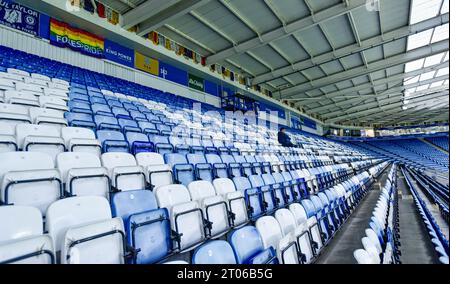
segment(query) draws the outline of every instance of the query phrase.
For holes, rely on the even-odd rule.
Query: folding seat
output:
[[[12,80],[7,79],[3,78],[0,77],[0,90],[4,91],[11,90],[15,90],[15,82]]]
[[[118,121],[118,123],[123,133],[130,132],[141,132],[141,130],[138,125],[136,121],[129,119],[119,118]]]
[[[307,225],[310,232],[312,242],[315,256],[322,248],[327,236],[322,232],[322,228],[321,224],[316,215],[317,211],[312,201],[308,199],[304,199],[301,201],[301,205],[306,213],[307,217]],[[294,215],[295,217],[295,212]]]
[[[257,229],[253,226],[245,226],[245,227],[235,230],[228,236],[228,243],[232,246],[235,256],[236,260],[238,264],[278,264],[278,260],[274,249],[270,247],[264,250],[264,244],[259,234]]]
[[[104,153],[101,157],[101,161],[103,166],[108,169],[112,190],[113,192],[143,189],[146,189],[146,177],[142,167],[138,165],[134,156],[128,153]]]
[[[128,111],[121,107],[112,107],[111,110],[112,113],[114,117],[116,117],[120,122],[120,118],[121,119],[129,120],[132,119]]]
[[[41,152],[46,153],[52,156],[52,158],[56,159],[56,155],[60,153],[65,151],[65,145],[64,141],[60,136],[60,130],[56,128],[49,126],[45,125],[25,124],[20,124],[16,126],[16,138],[19,148],[24,151],[37,152]]]
[[[154,151],[154,147],[153,143],[149,142],[149,141],[148,137],[144,134],[139,132],[126,132],[126,139],[129,144],[131,149],[131,153],[134,155],[141,152],[152,152]]]
[[[203,213],[197,202],[191,200],[188,189],[183,185],[177,184],[158,187],[154,190],[159,208],[165,208],[169,211],[171,227],[173,231],[174,239],[176,246],[181,253],[193,249],[207,239],[208,235],[207,227],[210,227],[210,223],[206,222],[204,218]]]
[[[71,112],[77,113],[81,113],[92,114],[92,111],[88,102],[84,102],[78,101],[70,100],[67,104],[70,111]]]
[[[4,204],[10,204],[32,206],[38,208],[44,214],[48,206],[53,202],[59,199],[62,195],[63,187],[59,172],[55,168],[53,158],[47,154],[38,152],[9,152],[5,153],[0,153],[0,159],[8,162],[0,164],[1,194],[1,202]]]
[[[208,163],[204,155],[202,154],[187,154],[186,156],[189,163],[193,165],[194,166],[195,174],[197,180],[205,180],[211,182],[213,182],[212,181],[214,177],[212,168],[212,164]]]
[[[235,163],[239,163],[243,176],[249,177],[249,176],[253,174],[252,164],[246,161],[244,157],[245,156],[238,155],[234,156]]]
[[[265,173],[270,173],[272,172],[271,167],[271,165],[269,161],[265,161],[267,160],[261,155],[257,155],[255,158],[257,162],[259,162],[261,166],[262,171],[263,175]]]
[[[108,199],[110,188],[110,179],[107,170],[101,166],[100,159],[95,154],[79,152],[81,153],[66,152],[58,155],[56,161],[56,166],[60,173],[65,186],[65,191],[68,196],[80,196],[91,195],[102,196]]]
[[[115,117],[102,115],[95,115],[94,118],[94,120],[96,127],[97,130],[108,130],[121,131],[121,127],[119,125],[118,121]]]
[[[218,151],[216,147],[214,145],[210,137],[202,137],[201,143],[205,150],[205,153],[217,153]]]
[[[43,235],[43,220],[41,212],[36,208],[25,206],[13,205],[15,206],[4,206],[0,207],[0,222],[2,225],[2,229],[0,232],[0,264],[51,264],[55,263],[55,258],[53,246],[51,238],[47,235]]]
[[[233,181],[227,178],[218,178],[213,181],[214,187],[217,195],[223,196],[227,202],[231,217],[233,227],[239,227],[244,225],[248,223],[248,216],[246,203],[244,195],[241,191],[236,191]]]
[[[255,220],[260,216],[264,214],[265,210],[265,205],[262,194],[261,190],[257,188],[253,188],[248,178],[244,177],[235,177],[233,179],[236,189],[244,193],[250,219]]]
[[[103,130],[98,130],[96,133],[98,141],[99,141],[102,146],[102,149],[103,153],[112,152],[124,152],[128,153],[129,151],[129,145],[124,136],[121,132],[117,131]]]
[[[123,107],[128,111],[134,110],[138,110],[138,108],[133,104],[129,102],[123,102]]]
[[[153,193],[148,190],[134,190],[121,192],[114,194],[111,200],[112,216],[122,218],[126,231],[128,244],[133,248],[134,253],[133,258],[130,262],[137,264],[150,264],[159,262],[163,260],[173,253],[173,246],[171,236],[171,231],[169,214],[166,208],[158,209],[157,201]]]
[[[190,153],[190,148],[186,143],[185,138],[181,136],[175,136],[173,135],[169,137],[169,141],[171,145],[172,144],[174,148],[176,153],[182,154],[186,155],[186,154]]]
[[[292,187],[293,191],[293,197],[294,201],[297,201],[301,199],[301,198],[305,198],[309,195],[308,191],[307,184],[304,178],[301,178],[298,174],[297,170],[289,172],[282,172],[281,174],[286,182],[290,183]]]
[[[263,174],[261,177],[265,185],[270,187],[276,200],[277,200],[278,207],[284,207],[293,202],[288,202],[293,199],[294,193],[292,190],[291,186],[283,180],[279,180],[279,178],[278,173],[273,173],[272,175],[270,174]],[[278,179],[275,179],[275,177],[278,177]]]
[[[244,158],[246,161],[246,162],[250,163],[252,171],[253,174],[260,175],[263,173],[262,167],[261,163],[257,162],[254,156],[249,155],[245,155]]]
[[[161,133],[162,131],[171,132],[172,130],[172,128],[171,127],[167,125],[162,123],[157,123],[159,124],[156,124],[157,131],[158,129]]]
[[[205,150],[201,143],[200,136],[195,134],[192,134],[188,144],[190,144],[190,152],[194,154],[202,154],[206,151]]]
[[[105,198],[98,196],[81,196],[62,199],[50,205],[47,211],[47,217],[46,228],[53,241],[54,246],[56,251],[60,251],[60,260],[62,264],[93,264],[97,263],[106,264],[124,264],[127,258],[125,232],[123,222],[120,217],[112,218],[110,206],[108,202]]]
[[[280,185],[280,187],[281,191],[277,192],[277,195],[279,199],[284,198],[281,200],[284,200],[285,204],[289,204],[300,199],[301,195],[296,186],[294,186],[292,182],[291,183],[292,178],[289,173],[290,172],[284,172],[280,173],[273,173],[272,175],[276,183]],[[289,179],[286,180],[285,177]]]
[[[0,121],[0,152],[6,152],[17,151],[18,147],[17,142],[15,136],[15,128],[11,125],[7,123],[3,122]]]
[[[7,123],[13,126],[14,126],[19,123],[32,123],[30,116],[29,118],[28,108],[23,106],[10,104],[0,103],[0,121]]]
[[[90,97],[84,94],[70,92],[69,95],[69,103],[70,101],[77,102],[86,103],[90,104],[89,98]]]
[[[274,191],[275,191],[271,186],[265,185],[265,184],[261,176],[257,175],[252,175],[248,177],[248,178],[251,184],[252,188],[258,189],[261,193],[264,204],[264,208],[266,213],[269,214],[273,213],[278,207],[284,205],[284,200],[281,200],[277,198]]]
[[[69,109],[65,101],[64,100],[57,97],[51,96],[41,96],[40,95],[39,100],[40,107],[47,109],[56,110],[64,112],[68,111]]]
[[[105,116],[114,117],[109,106],[105,104],[99,103],[92,103],[92,98],[91,100],[91,107],[93,114],[93,115],[97,116],[97,115],[101,116]]]
[[[126,117],[130,117],[129,113],[123,108],[123,104],[116,98],[113,98],[105,97],[108,105],[111,109],[113,114],[117,117],[117,115],[123,115]]]
[[[36,95],[18,91],[5,91],[4,94],[4,99],[6,103],[17,105],[21,105],[27,107],[38,107],[40,106],[39,102],[39,98]]]
[[[223,240],[215,240],[206,243],[195,250],[193,254],[192,260],[192,264],[236,264],[235,256],[232,248],[230,244]]]
[[[67,150],[73,152],[88,152],[96,155],[97,156],[101,156],[102,147],[99,141],[95,138],[95,134],[91,129],[74,127],[63,127],[61,130],[61,136],[65,143]]]
[[[205,157],[207,162],[211,165],[213,176],[215,178],[228,178],[228,171],[227,164],[223,163],[220,157],[216,154],[206,154]]]
[[[50,88],[44,88],[44,95],[43,97],[49,96],[57,98],[62,100],[66,102],[70,100],[69,99],[68,93],[69,91],[67,87],[62,86],[58,84],[51,84],[50,82],[49,87]]]
[[[378,264],[380,263],[376,263],[370,253],[363,249],[358,249],[353,252],[353,255],[358,264]]]
[[[29,109],[29,114],[31,119],[34,124],[43,125],[55,126],[60,128],[68,125],[67,121],[64,118],[64,112],[59,110],[34,107]]]
[[[187,186],[191,182],[195,180],[195,169],[193,165],[189,163],[185,155],[180,154],[176,153],[169,153],[164,155],[165,163],[171,166],[173,170],[174,178],[175,182]]]
[[[130,113],[130,117],[134,120],[138,122],[143,121],[143,122],[147,122],[148,121],[144,113],[143,113],[140,111],[132,110],[128,113]],[[155,128],[156,130],[156,127]]]
[[[147,121],[140,121],[136,120],[138,124],[138,125],[142,132],[148,135],[150,132],[154,131],[156,131],[152,133],[159,133],[156,129],[156,128],[155,124]]]
[[[43,87],[47,87],[47,80],[44,80],[36,79],[28,77],[24,77],[24,84],[27,85],[31,85]]]
[[[266,249],[273,248],[277,253],[277,257],[280,263],[285,264],[299,264],[298,251],[296,240],[292,240],[292,236],[288,234],[284,235],[278,222],[274,217],[270,216],[263,216],[256,221],[255,226],[259,233],[261,237],[263,243],[263,247]]]
[[[217,238],[227,233],[231,226],[230,217],[227,203],[221,195],[217,195],[213,186],[210,181],[192,181],[188,186],[189,193],[192,201],[197,201],[203,211],[205,218],[210,224],[209,230],[209,234],[211,238]]]
[[[174,150],[173,147],[169,142],[169,138],[166,136],[164,136],[156,134],[149,134],[149,140],[154,144],[156,152],[161,154],[162,155],[170,153],[173,153]]]
[[[227,165],[228,167],[228,175],[231,177],[239,177],[243,176],[241,165],[235,161],[234,157],[231,155],[225,154],[221,154],[220,157],[223,163]]]
[[[157,187],[165,185],[173,184],[173,179],[172,170],[171,166],[164,163],[164,159],[162,155],[157,153],[137,153],[136,158],[137,164],[144,168],[144,172],[146,176],[146,179],[151,189],[157,188]]]
[[[155,115],[152,113],[145,113],[146,117],[148,121],[154,121],[158,123],[160,122],[159,117]]]

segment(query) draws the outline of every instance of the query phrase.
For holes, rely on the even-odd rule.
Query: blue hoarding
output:
[[[159,77],[161,77],[170,81],[186,86],[188,85],[188,74],[187,72],[183,70],[168,64],[160,61],[159,66]]]
[[[0,0],[0,24],[37,36],[39,35],[39,13],[34,10],[16,3],[10,0]]]
[[[104,48],[104,54],[105,58],[114,62],[130,67],[134,68],[134,50],[130,49],[111,41],[107,39],[105,39]]]
[[[218,85],[214,83],[207,80],[205,80],[205,92],[214,96],[218,97],[220,96],[219,92]]]

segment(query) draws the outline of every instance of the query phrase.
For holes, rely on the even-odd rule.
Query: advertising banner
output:
[[[0,24],[37,36],[39,35],[39,14],[37,11],[16,3],[10,0],[0,0]]]
[[[135,58],[134,57],[135,55],[134,50],[128,48],[111,41],[107,39],[105,39],[104,50],[104,55],[106,59],[129,67],[134,67]]]
[[[188,85],[188,73],[185,71],[176,67],[175,67],[163,62],[159,62],[159,75],[160,77],[173,82],[186,86]]]
[[[203,92],[204,90],[204,79],[194,75],[190,74],[189,73],[189,78],[188,85],[189,87]]]
[[[71,26],[65,23],[58,21],[54,19],[51,19],[50,24],[50,43],[57,46],[65,48],[66,47],[84,54],[95,57],[102,58],[104,57],[104,39],[95,35],[77,28]]]
[[[139,52],[135,52],[135,68],[154,75],[159,76],[159,61],[141,54]]]

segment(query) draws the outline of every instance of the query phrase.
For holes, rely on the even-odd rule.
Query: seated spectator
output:
[[[278,134],[278,141],[282,146],[287,147],[292,147],[296,146],[291,142],[291,139],[287,133],[286,135],[286,129],[282,127],[279,131]]]

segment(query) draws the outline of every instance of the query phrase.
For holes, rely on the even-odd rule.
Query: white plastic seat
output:
[[[178,184],[173,184],[159,187],[154,190],[157,201],[160,208],[168,208],[170,217],[172,229],[179,235],[179,239],[175,244],[182,252],[190,250],[201,244],[206,239],[206,235],[203,215],[202,211],[197,202],[191,200],[188,190],[184,185]]]
[[[6,91],[9,90],[15,90],[15,81],[10,79],[2,78],[0,76],[0,90]]]
[[[0,207],[0,221],[1,225],[0,236],[0,263],[27,264],[49,264],[53,262],[54,258],[54,252],[52,242],[50,237],[43,234],[43,221],[41,212],[37,209],[33,207],[14,205],[16,206],[4,206]]]
[[[78,127],[65,127],[61,129],[61,135],[65,143],[67,150],[73,152],[86,152],[94,154],[97,156],[101,156],[101,146],[100,142],[96,138],[94,132],[90,129]]]
[[[44,81],[51,81],[50,77],[40,74],[35,73],[31,73],[30,76],[32,78]]]
[[[228,209],[233,213],[234,217],[233,223],[234,227],[244,226],[248,221],[248,215],[247,208],[244,197],[243,193],[240,191],[236,191],[235,185],[231,179],[225,178],[218,178],[213,180],[213,184],[217,195],[220,195],[224,197],[228,204]]]
[[[363,237],[361,240],[364,248],[369,254],[373,259],[374,262],[379,264],[381,260],[380,258],[380,254],[377,249],[375,244],[373,243],[371,239],[367,237]]]
[[[213,185],[208,181],[194,181],[189,184],[188,188],[192,201],[197,201],[200,205],[203,211],[204,216],[208,221],[212,223],[210,231],[211,236],[215,238],[221,236],[227,232],[230,227],[230,223],[228,217],[228,208],[227,204],[224,199],[221,195],[216,195]]]
[[[0,121],[11,124],[13,126],[14,126],[20,123],[31,123],[31,118],[29,117],[28,108],[24,106],[9,104],[4,103],[0,103]]]
[[[66,192],[70,195],[80,196],[93,195],[100,196],[108,198],[110,187],[108,172],[105,168],[101,166],[101,160],[95,155],[90,153],[78,152],[67,152],[58,154],[56,161],[56,165],[65,184]]]
[[[65,143],[61,137],[60,130],[57,128],[45,125],[27,124],[20,124],[16,126],[16,137],[19,148],[24,151],[35,152],[41,152],[49,154],[55,160],[57,155],[65,151]]]
[[[36,207],[44,214],[49,205],[60,198],[62,193],[62,185],[59,173],[54,167],[54,161],[48,154],[36,152],[8,152],[6,153],[0,153],[0,160],[9,162],[0,164],[1,192],[1,198],[2,202],[7,204],[24,205]]]
[[[136,158],[137,164],[143,167],[146,177],[147,182],[149,183],[152,188],[157,188],[157,187],[166,185],[173,184],[172,170],[171,166],[164,163],[164,159],[162,155],[158,153],[142,152],[137,154],[136,153]]]
[[[38,107],[40,106],[39,101],[37,96],[23,92],[17,91],[6,91],[4,95],[4,99],[6,103],[13,104]]]
[[[55,250],[61,252],[61,257],[60,262],[64,264],[89,264],[93,263],[110,264],[124,264],[125,246],[123,221],[120,217],[112,218],[109,203],[105,198],[97,196],[82,196],[80,197],[73,197],[60,200],[52,204],[48,209],[46,227],[54,243]]]
[[[289,235],[284,236],[278,222],[274,217],[270,216],[265,216],[258,219],[255,225],[260,235],[264,245],[264,249],[271,247],[276,250],[278,258],[281,263],[288,264],[299,264],[297,249],[295,241],[292,241],[292,237]]]
[[[39,99],[39,103],[42,108],[51,109],[62,111],[64,112],[68,111],[68,108],[66,103],[63,99],[56,96],[48,95],[44,95],[46,96],[40,96]]]
[[[35,85],[45,87],[49,86],[47,84],[47,80],[45,80],[29,77],[24,77],[24,80],[25,84],[30,85]]]
[[[67,121],[64,117],[64,112],[59,110],[36,107],[37,108],[31,108],[29,109],[30,119],[31,117],[33,123],[39,125],[45,125],[63,127],[68,125]]]
[[[45,96],[49,96],[58,98],[64,101],[68,101],[69,99],[67,92],[68,94],[68,87],[60,84],[50,83],[49,84],[49,88],[45,88],[44,91]]]
[[[356,260],[358,264],[375,264],[373,261],[373,259],[368,252],[363,249],[358,249],[353,252],[353,255]]]
[[[111,182],[111,186],[118,190],[132,190],[145,189],[146,185],[145,179],[145,175],[142,167],[137,165],[136,161],[133,155],[128,153],[114,152],[111,152],[102,154],[101,159],[103,166],[108,169]]]
[[[18,150],[17,145],[17,143],[15,137],[15,128],[11,125],[7,123],[3,122],[0,121],[0,152],[9,152]]]

